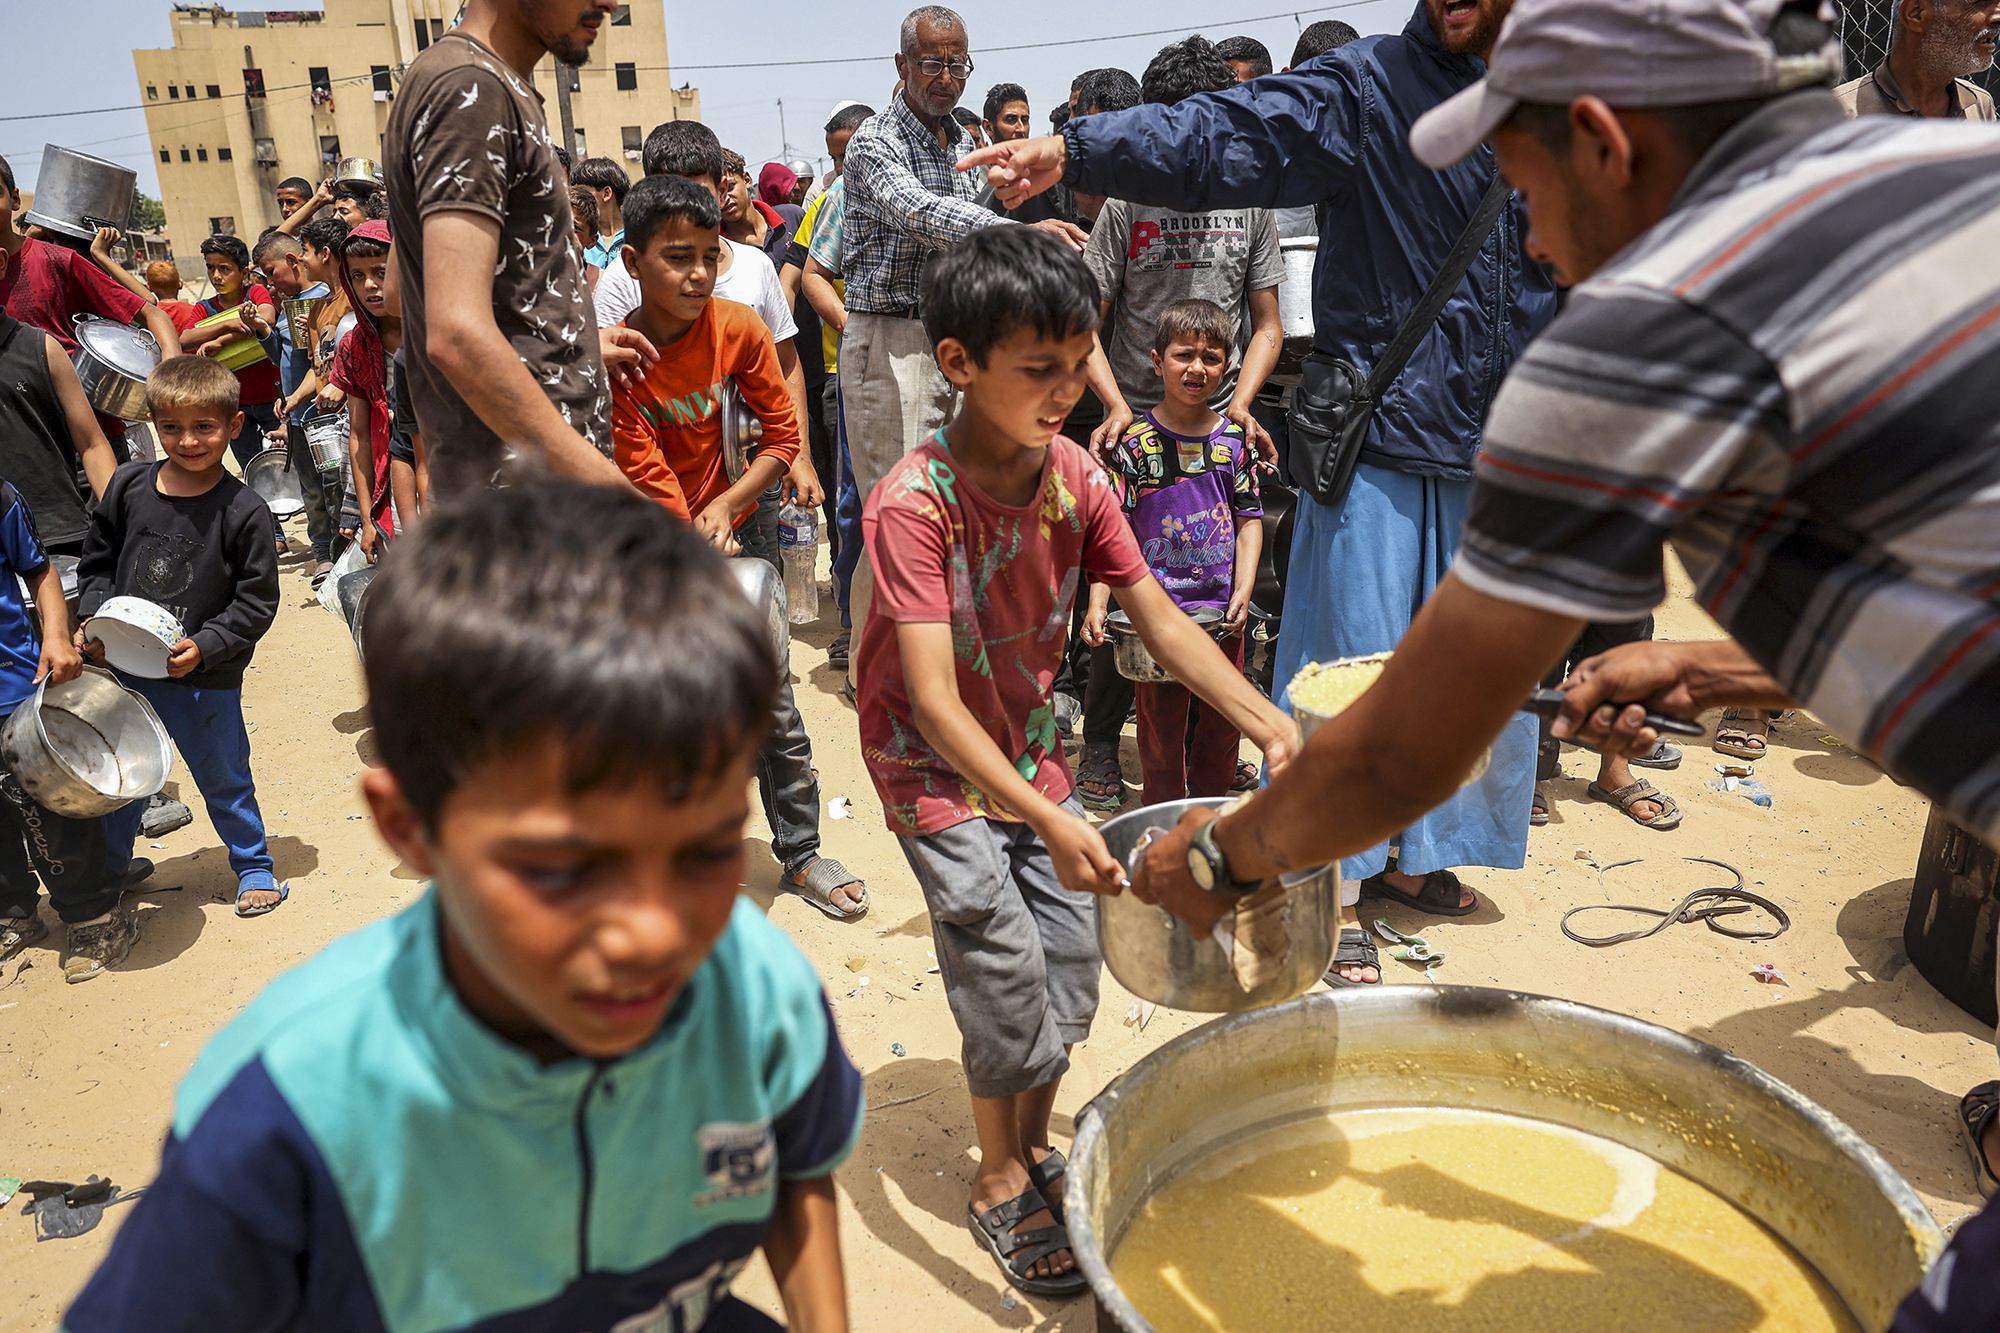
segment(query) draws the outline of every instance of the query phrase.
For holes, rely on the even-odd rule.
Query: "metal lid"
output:
[[[122,373],[144,381],[163,359],[159,345],[148,331],[100,317],[80,315],[74,317],[76,341],[97,360]]]

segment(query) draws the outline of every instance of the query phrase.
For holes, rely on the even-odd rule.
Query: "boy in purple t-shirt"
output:
[[[1183,611],[1217,613],[1213,626],[1225,656],[1240,670],[1243,666],[1247,609],[1262,549],[1261,502],[1243,429],[1210,409],[1207,401],[1229,365],[1235,330],[1229,316],[1214,302],[1189,298],[1164,310],[1152,344],[1152,362],[1164,385],[1164,398],[1127,432],[1115,452],[1116,468],[1124,483],[1124,510],[1153,576]],[[1236,774],[1241,735],[1233,723],[1178,684],[1138,684],[1136,692],[1144,803],[1228,795]],[[1084,636],[1102,644],[1111,588],[1094,583]]]

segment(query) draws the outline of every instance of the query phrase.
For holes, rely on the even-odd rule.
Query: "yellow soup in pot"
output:
[[[1321,1333],[1334,1329],[1376,1329],[1391,1333],[1591,1333],[1640,1328],[1654,1333],[1857,1332],[1857,1326],[1818,1274],[1769,1231],[1729,1202],[1638,1152],[1579,1131],[1487,1111],[1350,1111],[1257,1134],[1197,1164],[1148,1200],[1110,1261],[1123,1292],[1160,1333]]]

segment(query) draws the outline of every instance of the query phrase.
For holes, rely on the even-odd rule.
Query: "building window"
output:
[[[391,70],[389,66],[376,65],[371,67],[372,82],[374,91],[379,94],[387,94],[392,91],[391,82]]]
[[[641,126],[623,126],[621,130],[621,146],[628,160],[638,160],[642,154],[643,144],[643,131]]]
[[[209,159],[208,149],[204,146],[198,146],[196,150],[196,157],[199,162],[207,162]]]
[[[158,95],[157,86],[153,85],[147,85],[147,94],[148,100],[158,100]]]
[[[186,163],[191,161],[191,157],[190,150],[183,146],[179,151],[181,162]]]
[[[427,49],[430,42],[430,30],[427,21],[422,18],[416,18],[413,23],[416,46],[419,51]]]
[[[337,136],[319,136],[319,142],[322,160],[324,164],[331,165],[337,163],[341,156],[339,140]]]
[[[621,4],[617,8],[611,21],[613,26],[631,26],[631,6],[627,4]]]
[[[321,93],[331,93],[328,67],[309,67],[308,71],[310,84],[313,91]]]
[[[235,230],[235,223],[233,215],[211,216],[209,219],[211,234],[233,235]]]
[[[163,146],[159,151],[161,162],[166,163],[171,162],[171,154],[169,149]]]
[[[636,64],[632,62],[619,62],[614,65],[615,79],[615,85],[618,90],[635,90],[637,86],[636,71]]]
[[[196,90],[194,85],[185,85],[185,97],[189,100],[196,100]]]
[[[219,85],[206,85],[206,96],[210,99],[220,99],[222,95],[221,89]]]
[[[573,129],[574,139],[573,151],[575,158],[579,161],[589,156],[586,141],[586,135],[583,127],[579,126]]]
[[[444,30],[444,21],[440,18],[430,19],[430,31],[431,39],[434,43],[442,37]]]
[[[174,85],[169,85],[168,89],[170,100],[179,100],[179,87]]]
[[[255,139],[254,144],[255,159],[258,164],[275,167],[279,161],[274,139],[266,137]]]
[[[232,148],[224,146],[217,149],[217,160],[221,162],[229,162],[233,160]]]

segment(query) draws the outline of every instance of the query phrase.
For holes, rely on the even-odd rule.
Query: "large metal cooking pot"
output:
[[[1482,988],[1411,986],[1318,993],[1284,1005],[1216,1020],[1167,1044],[1117,1079],[1077,1115],[1066,1219],[1072,1246],[1097,1298],[1100,1329],[1153,1333],[1113,1280],[1107,1263],[1146,1200],[1184,1169],[1244,1135],[1335,1111],[1440,1106],[1486,1109],[1575,1128],[1633,1148],[1705,1186],[1765,1225],[1814,1267],[1865,1330],[1881,1329],[1943,1248],[1941,1232],[1909,1185],[1852,1130],[1790,1087],[1719,1049],[1640,1020],[1566,1001]],[[1330,1310],[1340,1308],[1339,1291],[1319,1289],[1299,1293]]]
[[[1325,974],[1335,951],[1340,926],[1338,864],[1286,877],[1285,926],[1289,947],[1276,972],[1246,992],[1233,974],[1229,957],[1218,939],[1195,940],[1184,924],[1161,908],[1143,903],[1130,892],[1097,899],[1099,943],[1107,966],[1119,982],[1139,998],[1185,1011],[1225,1013],[1272,1005],[1304,993]],[[1150,828],[1171,829],[1187,811],[1200,807],[1218,808],[1220,799],[1195,799],[1150,805],[1106,821],[1098,830],[1112,856],[1125,865],[1143,833]]]
[[[136,171],[118,164],[50,144],[44,147],[35,187],[34,208],[25,214],[25,221],[83,240],[92,240],[101,225],[127,230],[136,183]]]
[[[74,337],[78,345],[72,358],[88,402],[98,411],[131,422],[151,420],[145,400],[145,381],[162,360],[161,348],[149,332],[90,314],[74,315]]]
[[[122,686],[111,671],[86,665],[78,678],[51,688],[46,681],[0,725],[0,760],[35,801],[55,813],[77,819],[93,819],[161,791],[173,761],[172,742],[156,713],[142,696]]]

